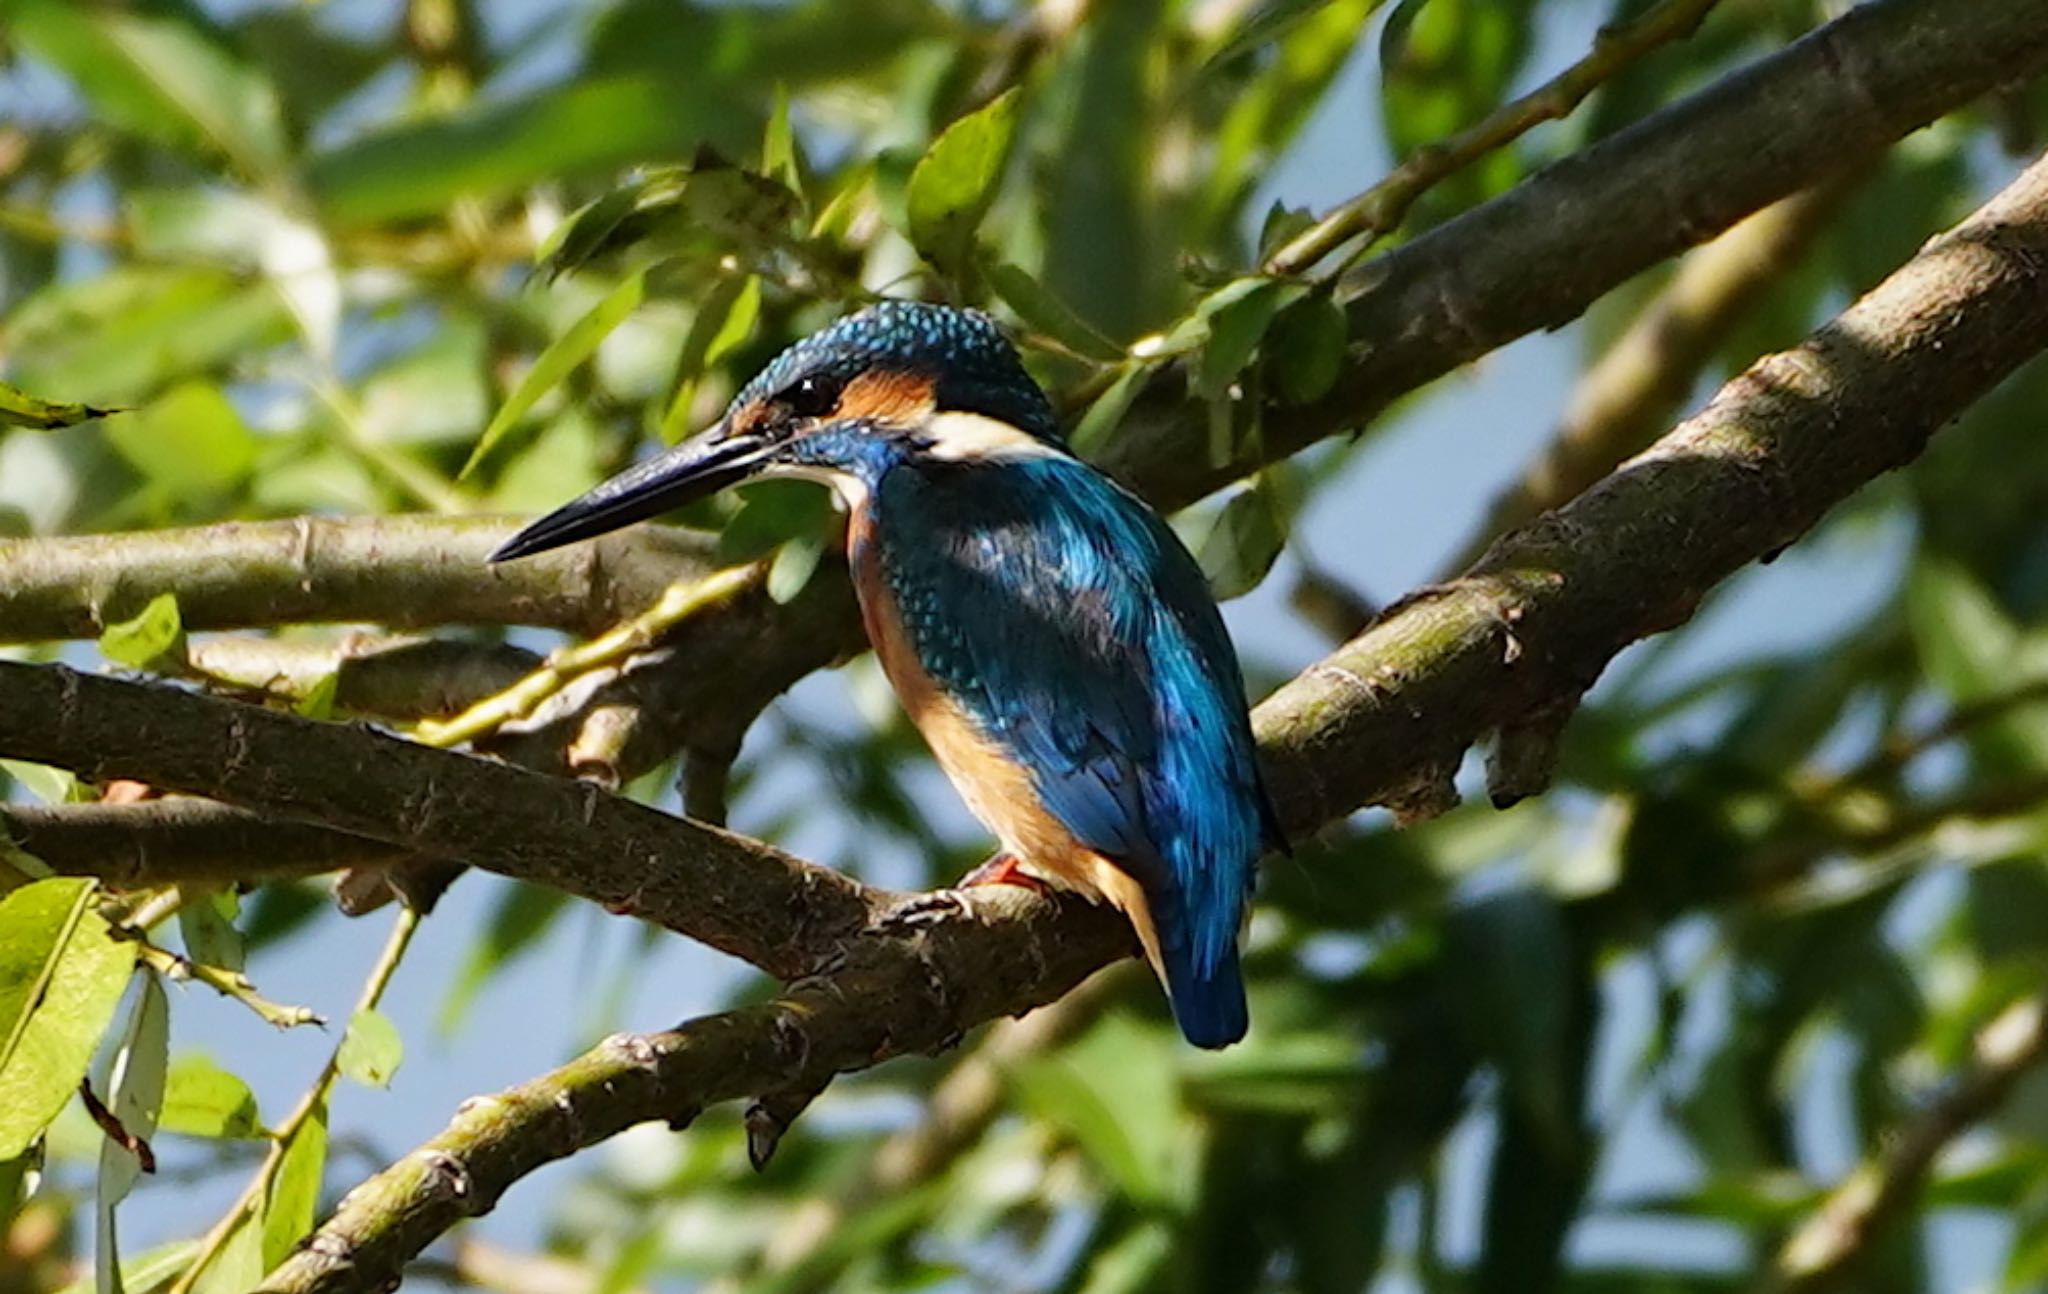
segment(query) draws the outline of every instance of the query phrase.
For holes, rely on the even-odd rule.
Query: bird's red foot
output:
[[[1025,871],[1015,856],[1007,852],[999,852],[963,877],[956,888],[973,886],[1007,884],[1031,889],[1043,895],[1051,893],[1051,887],[1042,879]]]

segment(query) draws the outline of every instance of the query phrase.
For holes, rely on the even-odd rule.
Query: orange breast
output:
[[[883,578],[863,508],[850,524],[853,575],[867,633],[894,691],[972,813],[998,836],[1004,848],[1033,874],[1097,900],[1106,900],[1125,912],[1137,930],[1148,958],[1163,977],[1156,934],[1142,889],[1128,873],[1082,843],[1044,807],[1025,768],[984,735],[972,717],[940,690],[919,660]]]

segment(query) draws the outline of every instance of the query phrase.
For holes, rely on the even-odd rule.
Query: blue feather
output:
[[[1030,771],[1045,808],[1082,842],[1136,877],[1149,899],[1176,1017],[1190,1041],[1213,1048],[1241,1038],[1247,1022],[1236,940],[1268,821],[1237,659],[1197,563],[1156,515],[1106,477],[1064,453],[976,463],[907,458],[876,479],[871,509],[881,569],[920,663],[990,739]]]

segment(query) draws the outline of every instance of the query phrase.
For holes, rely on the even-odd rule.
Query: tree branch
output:
[[[2048,1000],[2035,995],[2012,1004],[1975,1036],[1971,1067],[1952,1081],[1947,1091],[1889,1135],[1882,1150],[1843,1181],[1787,1241],[1758,1289],[1772,1294],[1802,1294],[1836,1286],[1849,1275],[1870,1244],[1917,1195],[1937,1156],[1951,1141],[1998,1109],[2019,1079],[2048,1057]]]
[[[1839,180],[1792,196],[1751,215],[1718,238],[1685,257],[1671,282],[1584,374],[1575,387],[1554,438],[1511,486],[1495,499],[1478,531],[1448,567],[1450,573],[1468,568],[1493,540],[1570,500],[1649,442],[1688,396],[1721,345],[1754,304],[1785,275],[1837,209],[1851,185]]]
[[[1185,400],[1186,381],[1176,370],[1154,381],[1110,446],[1105,465],[1165,509],[1181,507],[1257,467],[1339,432],[1363,426],[1400,397],[1527,333],[1561,326],[1634,274],[1716,235],[1753,211],[1864,162],[1894,141],[1968,101],[2048,66],[2048,0],[1876,0],[1861,4],[1796,43],[1527,178],[1516,188],[1367,263],[1350,276],[1346,311],[1352,345],[1336,387],[1309,406],[1266,408],[1260,437],[1245,437],[1225,464],[1188,449],[1206,443],[1208,410]]]
[[[759,845],[551,779],[417,747],[358,729],[316,724],[165,689],[82,677],[63,669],[0,663],[0,753],[207,793],[287,817],[318,820],[639,907],[701,937],[786,969],[823,946],[839,954],[777,1002],[715,1016],[645,1040],[623,1040],[504,1097],[479,1102],[438,1139],[358,1190],[306,1248],[272,1275],[273,1291],[373,1287],[452,1223],[487,1207],[516,1176],[646,1117],[678,1117],[717,1099],[820,1087],[831,1075],[905,1050],[937,1048],[979,1022],[1051,1000],[1132,944],[1127,926],[1104,911],[996,888],[962,895],[958,914],[909,928],[879,923],[876,893]],[[1259,707],[1256,718],[1284,818],[1296,832],[1437,781],[1476,735],[1554,711],[1632,639],[1680,623],[1716,580],[1789,542],[1860,484],[1916,455],[1931,434],[2048,342],[2048,159],[1795,350],[1759,361],[1699,415],[1571,505],[1497,547],[1465,578],[1420,594]]]
[[[656,811],[591,785],[433,749],[362,727],[323,723],[171,688],[83,675],[64,668],[0,661],[0,747],[11,755],[70,768],[92,782],[127,776],[172,791],[206,796],[290,822],[314,824],[386,841],[412,854],[469,862],[641,914],[787,979],[833,957],[844,938],[866,927],[890,896],[746,838]]]
[[[642,610],[677,580],[702,577],[715,569],[715,536],[675,528],[642,527],[518,563],[490,565],[484,557],[517,526],[501,518],[405,516],[368,519],[305,518],[108,535],[0,541],[0,643],[94,637],[168,589],[176,592],[187,630],[241,629],[285,624],[370,622],[406,628],[462,623],[537,625],[593,634]]]

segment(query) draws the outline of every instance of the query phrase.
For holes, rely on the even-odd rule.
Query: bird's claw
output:
[[[910,896],[883,913],[875,925],[885,931],[909,931],[965,914],[967,907],[965,900],[953,889],[941,889]]]

